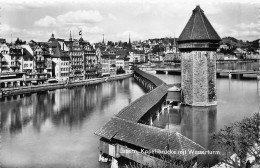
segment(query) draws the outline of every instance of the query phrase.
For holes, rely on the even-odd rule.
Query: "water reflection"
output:
[[[182,118],[181,123],[181,133],[185,136],[191,139],[207,149],[209,148],[209,138],[210,134],[216,131],[217,127],[217,117],[216,119],[217,113],[217,106],[201,107],[182,106],[180,109],[181,114]]]
[[[237,70],[258,70],[259,63],[257,61],[255,62],[231,62],[223,63],[225,62],[219,63],[217,63],[217,69],[222,69]]]
[[[114,82],[114,84],[103,84],[86,86],[67,89],[61,89],[53,91],[46,92],[42,92],[28,96],[16,101],[11,102],[1,101],[1,130],[9,131],[11,133],[21,130],[23,126],[24,128],[28,123],[32,122],[34,130],[40,131],[43,124],[47,119],[51,119],[54,125],[58,126],[62,125],[75,126],[80,126],[86,117],[87,118],[92,113],[94,108],[99,108],[101,113],[105,110],[109,104],[113,103],[118,92],[119,92],[126,96],[131,97],[130,90],[129,80],[121,80],[117,82]],[[129,97],[128,102],[132,99]]]
[[[226,61],[228,62],[223,61],[217,62],[216,67],[217,65],[217,69],[221,69],[238,70],[258,70],[259,66],[259,60],[257,61],[240,62],[236,61]],[[181,68],[181,64],[179,62],[178,64],[170,65],[165,65],[161,67],[166,68],[172,69],[171,68],[177,69]],[[162,66],[158,65],[159,68]]]
[[[180,132],[180,133],[196,142],[205,148],[209,148],[209,143],[210,145],[209,139],[210,134],[216,131],[217,127],[217,106],[202,107],[182,106],[181,105],[180,109],[171,109],[169,113],[168,112],[164,112],[155,120],[153,124],[155,126],[167,129],[169,128],[170,130]]]
[[[1,111],[0,125],[2,140],[2,148],[0,151],[0,162],[7,167],[99,167],[98,158],[98,137],[94,135],[94,131],[102,126],[114,115],[118,113],[124,107],[144,94],[143,90],[135,83],[133,78],[99,84],[66,89],[62,89],[34,94],[29,94],[22,96],[12,97],[1,99],[0,103]]]

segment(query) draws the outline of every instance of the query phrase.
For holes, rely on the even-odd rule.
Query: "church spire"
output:
[[[54,35],[52,31],[51,39],[52,38],[54,38]]]
[[[131,39],[130,38],[130,34],[129,32],[129,36],[128,49],[131,50],[132,50]]]
[[[102,43],[104,44],[105,43],[104,38],[104,33],[103,35],[103,39]]]
[[[69,41],[72,41],[72,37],[71,32],[70,30],[70,36]]]
[[[175,33],[174,34],[174,44],[172,45],[176,46],[176,42]]]
[[[129,34],[129,44],[131,45],[130,32]]]

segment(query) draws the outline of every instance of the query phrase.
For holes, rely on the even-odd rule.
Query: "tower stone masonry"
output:
[[[208,106],[217,104],[216,85],[216,51],[219,46],[221,39],[212,26],[206,17],[203,10],[198,6],[196,6],[189,20],[181,34],[178,40],[179,49],[181,53],[181,84],[183,96],[183,103],[188,105],[195,106]]]

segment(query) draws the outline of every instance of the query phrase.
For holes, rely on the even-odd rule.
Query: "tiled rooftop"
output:
[[[156,88],[150,92],[144,95],[138,99],[127,106],[119,112],[116,116],[120,118],[129,120],[134,122],[138,122],[144,114],[160,101],[167,93],[168,86],[166,84],[162,84],[162,85]]]
[[[137,123],[127,120],[116,117],[114,117],[109,121],[99,130],[94,133],[97,135],[111,140],[112,138],[118,140],[141,147],[145,149],[152,150],[167,150],[167,144],[169,143],[169,150],[176,151],[176,152],[181,151],[195,150],[196,151],[203,151],[204,149],[203,147],[184,136],[177,132],[173,132],[163,129],[147,125]],[[174,155],[173,157],[186,161],[192,159],[197,155],[186,154],[188,155]],[[169,142],[168,141],[169,138]]]
[[[134,69],[135,73],[141,74],[140,75],[144,78],[145,78],[155,84],[157,87],[163,84],[165,84],[165,82],[151,74],[149,74],[137,68]]]
[[[182,32],[178,40],[179,42],[186,41],[190,41],[203,40],[209,41],[213,40],[214,41],[221,41],[221,39],[215,30],[212,26],[209,21],[205,15],[203,10],[199,7],[201,6],[197,6],[193,11],[192,15],[189,20]]]

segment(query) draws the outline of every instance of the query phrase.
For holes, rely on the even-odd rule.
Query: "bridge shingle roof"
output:
[[[176,152],[181,151],[187,151],[187,155],[170,155],[173,157],[181,160],[186,161],[190,160],[196,156],[196,154],[188,154],[188,150],[202,151],[205,150],[203,147],[191,140],[177,132],[168,131],[168,130],[155,127],[147,125],[137,123],[127,120],[116,117],[114,117],[105,124],[102,128],[95,132],[96,135],[103,137],[110,140],[114,139],[138,146],[145,149],[152,150],[159,150],[163,151],[167,150],[167,144],[169,144],[169,150],[176,151]],[[169,141],[167,140],[169,136]]]
[[[145,113],[149,110],[163,98],[167,93],[168,86],[166,84],[162,84],[164,85],[161,85],[150,92],[144,95],[133,102],[129,105],[122,109],[116,116],[120,118],[129,120],[134,122],[138,122]]]

